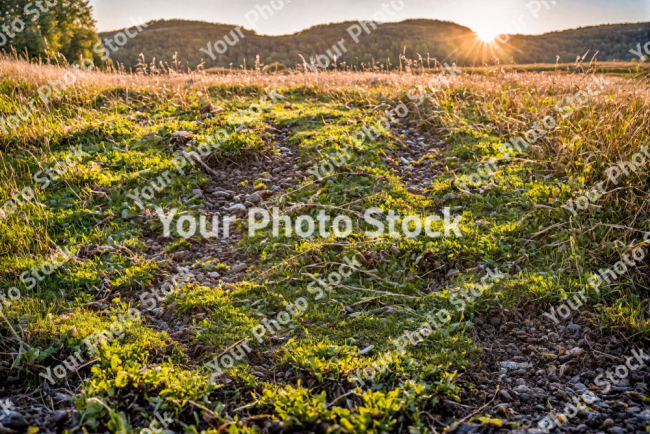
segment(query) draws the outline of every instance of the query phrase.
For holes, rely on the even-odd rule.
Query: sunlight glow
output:
[[[498,34],[498,32],[493,30],[485,29],[484,30],[480,30],[476,32],[477,35],[480,40],[484,42],[492,42]]]

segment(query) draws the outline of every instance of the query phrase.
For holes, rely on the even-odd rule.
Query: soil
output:
[[[555,428],[550,432],[591,433],[608,433],[613,434],[646,432],[650,418],[648,407],[648,383],[650,379],[650,361],[633,359],[630,366],[639,366],[622,379],[614,377],[619,383],[615,384],[607,378],[607,372],[614,373],[618,366],[625,366],[626,358],[645,348],[620,334],[612,334],[595,324],[589,313],[576,314],[557,324],[542,315],[543,311],[529,309],[482,312],[473,327],[474,341],[482,346],[481,369],[464,373],[464,379],[473,384],[475,389],[466,395],[462,403],[473,407],[457,414],[463,418],[478,410],[512,427],[505,429],[489,429],[494,432],[511,432],[513,425],[520,425],[513,432],[543,433],[537,424],[553,411],[556,417],[565,413],[576,414],[567,418],[560,429]],[[490,428],[483,424],[462,423],[453,429],[460,433],[485,432]],[[564,405],[574,404],[576,408],[567,410]],[[611,390],[606,390],[605,382],[612,383]],[[589,390],[594,394],[583,397],[583,393]],[[602,378],[595,384],[597,377],[602,374]]]
[[[577,409],[577,414],[551,432],[629,434],[645,432],[650,423],[647,394],[650,377],[650,363],[646,361],[608,391],[594,383],[597,376],[615,370],[635,348],[644,348],[619,334],[613,334],[595,325],[588,313],[574,315],[558,324],[543,316],[541,310],[532,306],[523,309],[479,312],[473,329],[474,341],[483,348],[480,364],[460,374],[459,380],[464,390],[461,403],[443,401],[441,415],[433,426],[438,432],[473,433],[542,433],[537,424],[553,411],[557,416],[564,412],[564,406],[576,398],[582,404],[584,391],[591,390],[597,398],[593,403]],[[201,208],[207,216],[246,215],[246,209],[278,196],[304,178],[312,162],[301,161],[298,150],[286,144],[289,130],[268,126],[267,131],[275,136],[280,153],[208,163],[217,174],[205,185],[195,187],[196,193],[206,198],[207,205]],[[6,414],[0,425],[0,434],[24,431],[29,426],[38,426],[44,434],[78,426],[80,418],[71,398],[84,377],[90,374],[90,365],[51,387],[45,382],[38,388],[25,389],[25,379],[5,375],[9,370],[6,365],[0,367],[0,395],[10,397],[15,409]],[[250,267],[257,264],[257,258],[246,254],[235,245],[244,236],[233,231],[228,238],[205,239],[185,250],[168,253],[164,249],[173,241],[145,230],[145,240],[149,246],[148,257],[158,260],[169,275],[213,287],[241,281]],[[396,151],[384,155],[385,162],[404,178],[407,190],[420,195],[446,164],[440,156],[447,145],[433,135],[411,128],[394,130],[404,134]],[[177,343],[190,346],[193,339],[189,317],[180,320],[172,305],[144,313],[147,324],[156,329],[167,331]],[[199,260],[212,260],[229,265],[231,271],[212,274],[200,268],[190,268]],[[195,344],[187,355],[197,362],[216,349]],[[289,382],[300,379],[310,388],[310,380],[293,373],[267,373],[268,376],[282,375]],[[320,385],[325,389],[337,388],[342,396],[348,383]],[[262,178],[267,188],[255,188],[254,183]],[[166,280],[162,278],[148,289],[158,288]],[[491,419],[478,421],[471,417],[488,415]],[[263,365],[264,357],[254,354],[260,360],[252,361]],[[244,205],[239,211],[232,208],[238,204]],[[195,318],[206,313],[192,313]],[[146,219],[158,219],[154,214]]]

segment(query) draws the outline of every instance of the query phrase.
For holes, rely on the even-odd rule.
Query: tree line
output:
[[[584,56],[589,60],[596,52],[598,61],[633,60],[637,57],[629,51],[640,43],[650,40],[650,23],[603,25],[537,35],[502,35],[492,43],[482,42],[471,29],[452,22],[424,19],[415,19],[367,27],[370,33],[362,32],[355,41],[348,29],[358,23],[352,22],[319,25],[291,35],[267,36],[231,25],[181,20],[157,20],[146,23],[142,30],[102,61],[103,47],[111,43],[122,30],[97,34],[91,8],[86,0],[4,0],[0,17],[0,51],[14,51],[24,56],[74,63],[80,56],[93,58],[97,65],[123,66],[127,70],[135,70],[145,65],[181,65],[191,68],[261,68],[277,70],[310,64],[329,51],[332,67],[362,69],[429,68],[444,64],[466,66],[500,63],[568,63]],[[345,50],[331,49],[343,38]]]
[[[175,60],[192,68],[201,65],[206,68],[247,68],[264,67],[272,69],[292,68],[315,61],[329,50],[336,53],[332,47],[344,38],[346,51],[339,50],[336,66],[368,69],[433,67],[446,63],[467,66],[500,63],[570,63],[587,54],[586,60],[596,53],[598,61],[633,60],[636,56],[628,51],[650,38],[650,23],[607,25],[583,28],[532,36],[526,35],[503,35],[490,44],[481,42],[471,29],[451,22],[423,19],[381,24],[369,34],[362,32],[356,44],[346,30],[356,22],[339,23],[316,26],[292,35],[276,36],[264,36],[235,26],[183,20],[160,20],[147,23],[149,27],[120,50],[111,55],[112,60],[128,68],[134,68],[142,61],[171,63]],[[101,38],[111,38],[116,32],[100,34]]]

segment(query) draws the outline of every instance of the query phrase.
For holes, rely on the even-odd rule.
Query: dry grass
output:
[[[173,70],[155,75],[133,74],[117,71],[108,72],[97,70],[87,72],[81,70],[76,74],[78,78],[75,86],[78,90],[114,87],[143,87],[172,89],[177,88],[205,89],[209,86],[222,85],[319,85],[326,91],[335,88],[354,86],[406,86],[410,87],[427,84],[432,74],[422,75],[417,73],[332,71],[315,74],[302,71],[290,70],[276,74],[268,74],[253,70],[243,71],[237,70],[229,74],[219,75],[207,74],[203,71],[178,72]],[[464,74],[451,81],[453,86],[484,86],[487,82],[490,86],[488,90],[501,89],[503,85],[515,81],[527,86],[533,82],[540,87],[541,92],[573,86],[585,78],[577,74],[557,76],[545,73],[522,73],[508,66],[484,68],[479,67],[461,68],[464,72],[492,72],[488,77],[474,74]],[[59,80],[68,72],[72,70],[69,66],[36,63],[3,55],[0,59],[0,77],[24,82],[36,87],[46,84],[51,80]],[[613,84],[616,88],[634,86],[635,81],[622,78],[612,78]],[[621,66],[621,63],[608,62],[597,66],[602,67]],[[554,66],[556,65],[518,65],[517,68],[527,68],[533,66]],[[637,66],[630,63],[622,66]],[[560,68],[568,66],[564,63]],[[439,69],[435,72],[445,71]]]
[[[294,70],[280,74],[267,74],[256,71],[241,71],[226,75],[213,75],[198,71],[181,73],[172,70],[160,75],[128,74],[123,72],[85,71],[79,70],[75,84],[67,89],[53,105],[36,113],[34,120],[17,128],[16,143],[24,143],[24,138],[35,139],[48,134],[47,122],[40,122],[51,115],[51,110],[89,111],[92,101],[89,97],[115,89],[143,90],[185,102],[188,93],[200,91],[206,95],[210,88],[219,86],[248,88],[273,86],[286,87],[311,87],[320,94],[347,95],[350,102],[372,104],[363,94],[380,95],[380,100],[391,101],[400,98],[405,102],[410,102],[404,95],[409,89],[420,89],[412,94],[421,94],[436,75],[424,75],[404,73],[350,72],[337,71],[314,74]],[[513,69],[492,70],[487,73],[464,73],[456,77],[444,75],[449,85],[441,91],[431,93],[429,99],[434,107],[451,101],[455,108],[445,114],[431,112],[431,104],[426,103],[415,109],[423,120],[430,121],[437,117],[450,131],[465,125],[460,112],[468,109],[477,110],[491,119],[495,131],[505,139],[522,133],[531,128],[534,123],[555,112],[554,105],[559,98],[573,95],[592,81],[590,77],[599,67],[591,65],[585,72],[569,74],[517,72]],[[585,152],[599,154],[586,159],[609,159],[626,154],[624,150],[630,143],[640,140],[641,128],[648,115],[647,106],[647,85],[636,79],[608,76],[608,84],[597,97],[591,99],[577,116],[572,116],[569,124],[560,127],[553,135],[566,138],[554,143],[552,139],[542,140],[537,148],[542,159],[551,158],[559,168],[571,164]],[[5,84],[3,92],[11,102],[8,106],[16,110],[33,98],[39,98],[35,91],[41,86],[60,79],[72,70],[65,66],[41,64],[5,56],[0,58],[0,74]],[[565,133],[576,128],[576,121],[582,124],[579,135]],[[2,109],[3,115],[8,116],[13,112]],[[581,147],[575,147],[576,139],[580,141]],[[634,125],[630,125],[625,119],[632,119]]]

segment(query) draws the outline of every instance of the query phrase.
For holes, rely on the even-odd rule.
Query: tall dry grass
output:
[[[201,71],[179,72],[171,69],[159,74],[130,74],[118,71],[77,71],[75,83],[48,105],[40,105],[33,118],[14,131],[11,137],[3,137],[19,145],[41,140],[50,133],[52,116],[62,124],[82,111],[94,111],[93,98],[98,94],[119,99],[128,98],[128,93],[110,93],[117,89],[150,92],[189,106],[188,93],[200,92],[207,95],[212,87],[227,87],[244,92],[254,92],[262,87],[275,86],[282,88],[310,88],[317,94],[341,99],[352,104],[373,106],[370,95],[388,103],[409,102],[415,116],[424,121],[452,131],[465,126],[468,110],[489,119],[488,123],[475,122],[474,127],[481,131],[493,130],[505,139],[521,134],[548,115],[559,116],[554,106],[558,100],[584,90],[594,76],[599,76],[597,64],[592,64],[581,73],[567,74],[518,72],[512,68],[472,70],[455,77],[444,75],[447,82],[438,92],[427,87],[437,75],[397,72],[359,72],[339,71],[314,73],[294,70],[275,75],[254,70],[233,72],[227,75],[211,75]],[[646,82],[636,79],[607,76],[608,84],[581,109],[535,147],[542,159],[551,158],[558,168],[571,165],[573,160],[584,159],[598,166],[605,161],[625,156],[632,143],[645,143],[647,139],[648,111],[648,87]],[[4,102],[0,107],[1,114],[6,118],[33,98],[38,100],[37,88],[59,80],[73,70],[68,66],[37,63],[4,55],[0,57],[0,77]],[[413,106],[413,99],[405,94],[410,91],[412,95],[429,93],[427,100],[421,106]],[[446,110],[438,110],[443,105],[448,105]]]

